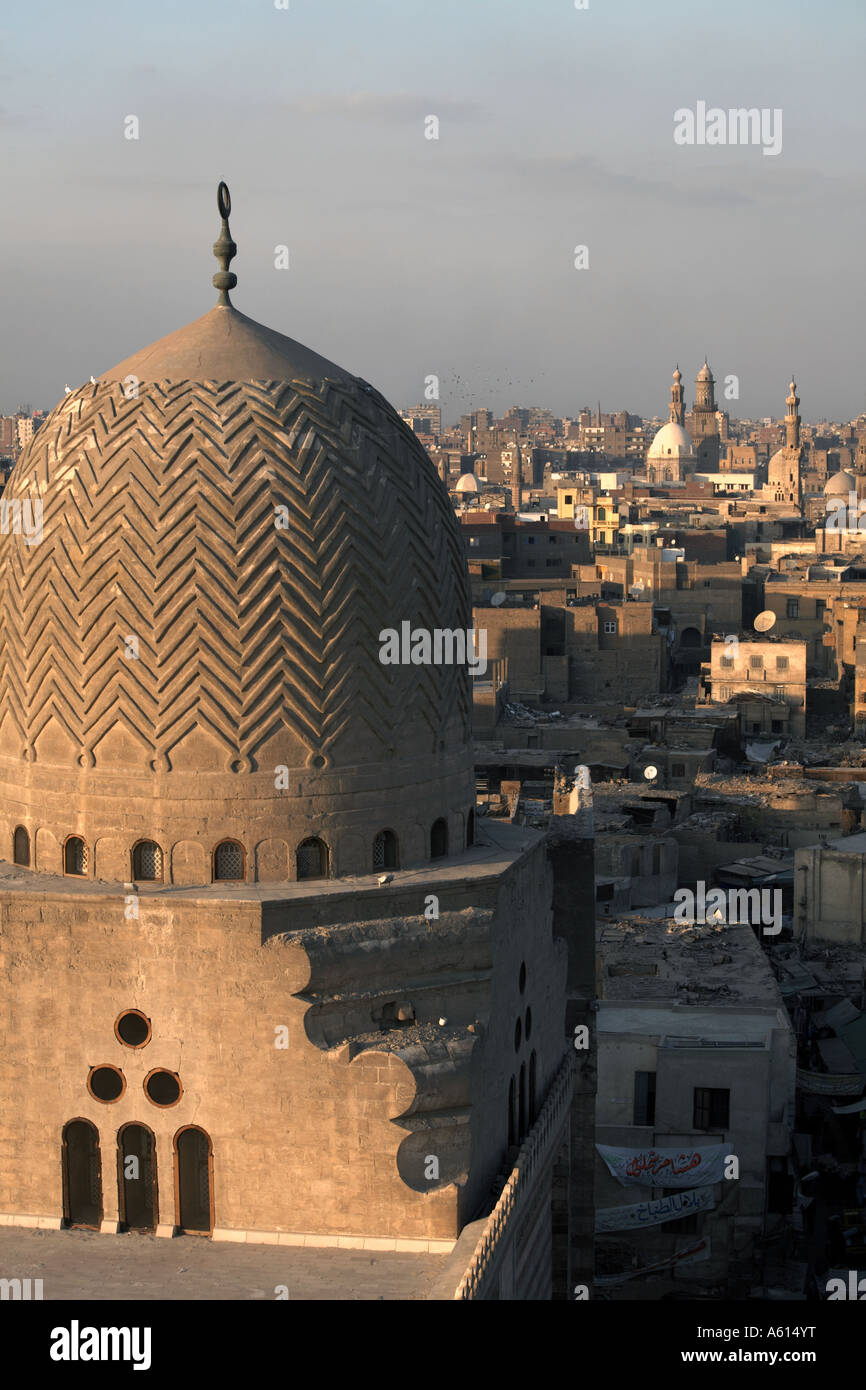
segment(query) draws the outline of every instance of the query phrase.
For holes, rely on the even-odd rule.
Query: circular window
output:
[[[155,1069],[148,1074],[144,1081],[144,1089],[151,1102],[160,1107],[169,1107],[175,1105],[181,1099],[182,1089],[180,1081],[176,1074],[162,1069]]]
[[[519,989],[522,994],[525,990],[527,974],[525,962],[523,962],[520,967],[519,978]]]
[[[104,1103],[113,1103],[120,1099],[126,1088],[126,1082],[122,1072],[113,1065],[108,1064],[91,1068],[87,1082],[88,1089],[94,1098]]]
[[[121,1014],[116,1021],[114,1026],[116,1035],[121,1042],[127,1046],[134,1048],[139,1048],[143,1046],[151,1039],[151,1027],[150,1022],[144,1014],[137,1010],[130,1010]]]
[[[514,1044],[515,1051],[518,1051],[520,1047],[522,1035],[522,1027],[520,1018],[518,1018],[515,1025]]]
[[[532,1027],[532,1018],[531,1009],[527,1008],[525,1016],[525,1022],[524,1026],[525,1036],[527,1041],[530,1039]]]

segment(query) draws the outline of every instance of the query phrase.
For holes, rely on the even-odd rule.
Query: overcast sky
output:
[[[704,352],[718,380],[737,374],[741,398],[725,404],[738,416],[781,415],[791,371],[799,383],[803,419],[850,418],[866,409],[866,376],[861,363],[864,322],[866,5],[860,0],[592,0],[583,12],[570,0],[296,0],[280,11],[271,0],[77,0],[73,6],[52,1],[6,7],[0,37],[0,237],[3,285],[0,410],[55,405],[63,393],[212,307],[217,181],[230,183],[238,308],[375,383],[398,407],[421,400],[425,376],[438,375],[446,420],[473,406],[541,405],[569,415],[600,398],[604,409],[666,414],[672,366],[680,361],[690,406]],[[673,140],[675,109],[708,106],[783,109],[783,151],[774,158],[755,146],[677,146]],[[274,269],[274,247],[289,246],[290,270]],[[577,244],[589,247],[589,269],[573,268]],[[439,116],[439,140],[423,136],[427,115]],[[124,139],[124,119],[140,121],[140,139]]]

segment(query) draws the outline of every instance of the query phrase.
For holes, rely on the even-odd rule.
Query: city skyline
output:
[[[829,41],[826,23],[809,5],[766,4],[759,18],[740,0],[719,19],[710,8],[674,0],[649,12],[636,4],[565,6],[440,5],[434,24],[421,3],[384,3],[330,15],[295,2],[289,9],[229,5],[154,6],[147,27],[97,0],[57,48],[29,15],[0,40],[6,177],[17,192],[6,204],[7,324],[1,374],[5,410],[26,399],[46,407],[140,343],[154,340],[210,307],[210,248],[200,230],[215,178],[226,177],[234,192],[239,307],[371,380],[390,400],[422,400],[425,377],[437,374],[447,419],[484,403],[499,413],[516,400],[531,400],[564,415],[598,399],[645,416],[664,415],[669,364],[710,360],[717,378],[738,375],[742,416],[775,419],[792,365],[805,394],[807,420],[856,418],[866,403],[852,332],[866,308],[859,259],[865,194],[854,176],[866,122],[856,96],[866,19],[849,0],[834,6],[833,66],[820,61]],[[676,145],[674,112],[703,103],[782,111],[783,147],[772,159],[754,147]],[[588,269],[574,269],[575,246],[588,247]],[[289,270],[275,269],[275,247],[289,250]],[[37,304],[52,303],[50,341]],[[438,140],[424,138],[429,115],[439,118]],[[139,121],[139,139],[124,138],[129,116]]]

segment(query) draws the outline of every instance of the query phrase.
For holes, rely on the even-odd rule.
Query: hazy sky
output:
[[[0,412],[24,402],[52,408],[63,393],[212,307],[217,181],[224,177],[232,192],[237,307],[373,382],[398,406],[421,400],[425,376],[438,374],[445,418],[473,406],[542,405],[570,415],[586,404],[666,414],[671,370],[680,361],[690,404],[705,351],[718,381],[733,372],[741,383],[734,415],[782,415],[789,374],[796,372],[804,419],[848,418],[866,409],[863,367],[866,104],[866,6],[862,0],[592,0],[583,12],[569,0],[292,0],[286,12],[269,0],[77,0],[74,6],[49,2],[6,6],[0,40],[0,235],[3,281]],[[775,158],[756,147],[676,146],[673,112],[698,103],[783,109],[783,151]],[[274,247],[289,245],[290,270],[274,269]],[[440,139],[424,139],[424,117],[438,115]],[[589,269],[574,270],[575,245],[589,247]],[[140,119],[140,140],[123,138],[128,115]]]

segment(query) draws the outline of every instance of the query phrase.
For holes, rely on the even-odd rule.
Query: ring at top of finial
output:
[[[218,208],[221,218],[226,219],[231,215],[231,197],[229,189],[225,182],[221,181],[218,186],[218,192],[217,196]]]

